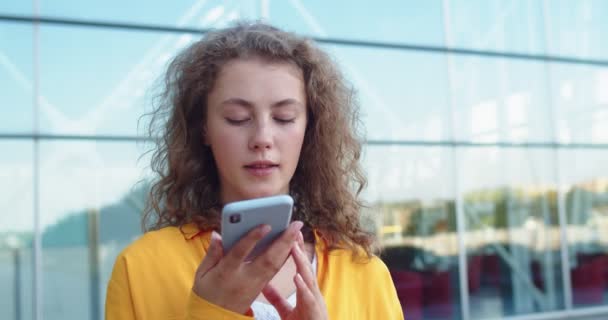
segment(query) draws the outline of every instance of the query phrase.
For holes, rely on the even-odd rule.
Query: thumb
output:
[[[197,278],[200,278],[219,263],[223,256],[223,252],[221,236],[216,232],[212,231],[210,243],[207,253],[203,260],[199,266],[196,272]]]

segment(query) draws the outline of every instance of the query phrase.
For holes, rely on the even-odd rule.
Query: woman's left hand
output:
[[[292,248],[291,254],[296,265],[296,273],[294,280],[296,287],[296,296],[297,302],[294,308],[279,293],[274,287],[269,284],[264,288],[262,292],[266,298],[275,308],[279,314],[282,320],[328,320],[328,315],[327,308],[324,300],[319,288],[310,262],[304,253],[304,243],[301,234],[299,240]]]

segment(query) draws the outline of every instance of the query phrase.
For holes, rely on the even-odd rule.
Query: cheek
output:
[[[217,165],[222,167],[226,164],[229,164],[234,161],[238,159],[238,153],[240,142],[239,136],[235,135],[228,131],[224,131],[214,135],[210,142]]]
[[[305,132],[304,128],[299,128],[301,129],[295,130],[286,136],[287,146],[288,147],[293,160],[295,162],[294,165],[297,164],[298,159],[301,152],[302,145],[304,138],[304,132]]]

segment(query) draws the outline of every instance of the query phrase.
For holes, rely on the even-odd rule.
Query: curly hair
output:
[[[308,120],[299,161],[289,185],[289,193],[294,199],[294,219],[303,221],[308,229],[316,229],[331,249],[341,248],[350,249],[357,255],[370,257],[376,249],[374,234],[363,229],[360,219],[360,213],[363,206],[359,196],[367,181],[359,162],[362,148],[359,116],[354,90],[347,83],[328,55],[314,45],[313,41],[262,23],[240,23],[231,27],[206,33],[202,39],[184,50],[170,63],[164,78],[163,90],[152,112],[148,132],[156,143],[150,168],[159,176],[150,189],[142,222],[145,231],[166,226],[182,226],[187,223],[194,223],[204,230],[219,230],[221,209],[218,171],[210,148],[202,143],[205,134],[204,125],[206,119],[207,97],[222,66],[231,60],[255,57],[270,62],[287,62],[299,67],[303,73],[307,106]]]

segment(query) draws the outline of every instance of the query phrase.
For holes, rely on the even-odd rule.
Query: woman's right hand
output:
[[[245,262],[246,258],[256,245],[270,230],[270,226],[260,226],[252,230],[242,239],[224,256],[221,239],[217,233],[213,232],[211,238],[211,242],[206,255],[196,271],[193,290],[198,296],[209,302],[231,311],[242,314],[246,312],[265,286],[282,267],[289,255],[294,244],[297,240],[303,223],[295,220],[266,250],[265,252],[250,262]]]

